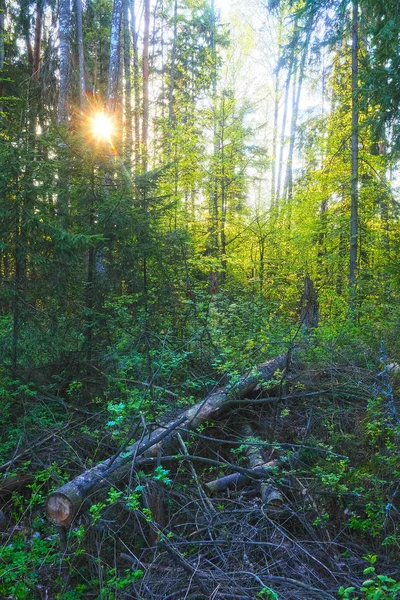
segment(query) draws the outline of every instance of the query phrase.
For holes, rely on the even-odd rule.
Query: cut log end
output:
[[[76,512],[72,501],[66,496],[60,493],[55,493],[48,498],[46,505],[46,513],[49,520],[54,524],[60,527],[68,526],[71,522]]]

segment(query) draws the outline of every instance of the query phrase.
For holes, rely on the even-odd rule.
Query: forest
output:
[[[7,600],[397,600],[400,596],[400,5],[398,0],[0,0],[0,598]]]

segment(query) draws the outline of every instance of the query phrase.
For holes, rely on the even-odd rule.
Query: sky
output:
[[[216,7],[221,10],[221,16],[226,17],[229,13],[229,11],[232,5],[232,0],[215,0],[216,4]],[[241,0],[244,1],[246,0]]]

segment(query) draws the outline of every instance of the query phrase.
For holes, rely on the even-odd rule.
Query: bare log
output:
[[[211,493],[216,493],[234,488],[239,490],[250,483],[252,479],[251,473],[247,474],[237,472],[222,477],[213,481],[206,483],[205,486]],[[254,480],[257,476],[257,481],[259,481],[259,476],[266,476],[270,470],[271,471],[278,466],[278,461],[272,461],[263,465],[253,469],[252,470],[254,474]]]
[[[248,458],[250,470],[257,476],[261,475],[268,476],[268,473],[280,465],[280,460],[265,461],[258,446],[251,442],[256,437],[254,432],[249,424],[245,424],[242,429],[246,446],[245,452]],[[237,472],[207,483],[206,486],[211,493],[215,493],[223,491],[229,488],[241,489],[250,483],[252,479],[251,473],[247,474]],[[283,497],[279,490],[269,481],[261,481],[261,496],[265,505],[272,504],[275,506],[283,504]]]
[[[261,484],[261,497],[265,505],[273,505],[275,509],[279,507],[283,504],[284,500],[282,495],[278,488],[270,481],[263,481]],[[249,461],[250,468],[255,470],[258,469],[263,468],[264,460],[259,448],[257,445],[249,445],[246,451]],[[255,437],[254,433],[249,424],[246,424],[243,428],[243,432],[247,437],[250,440]],[[275,461],[277,467],[280,461]]]
[[[260,380],[269,381],[277,370],[284,370],[287,362],[287,354],[282,354],[260,365],[253,371],[241,377],[239,381],[233,385],[220,388],[209,394],[204,400],[187,410],[177,419],[149,433],[147,437],[136,442],[126,448],[120,455],[109,458],[65,484],[49,496],[46,503],[46,510],[48,519],[58,526],[69,526],[89,495],[98,489],[111,487],[114,482],[127,475],[134,466],[137,458],[141,456],[149,457],[158,455],[162,447],[166,448],[174,438],[177,428],[190,430],[196,428],[202,423],[208,420],[217,418],[231,407],[238,400],[245,398],[256,387]]]

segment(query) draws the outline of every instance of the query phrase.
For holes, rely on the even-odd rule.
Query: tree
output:
[[[356,278],[358,239],[358,187],[359,183],[358,170],[358,129],[359,125],[358,92],[358,61],[359,43],[358,38],[359,34],[358,29],[358,0],[353,0],[352,11],[352,76],[351,80],[352,86],[352,128],[351,151],[351,205],[350,228],[350,259],[349,278],[351,287],[354,293]]]
[[[70,62],[70,0],[59,0],[59,28],[60,50],[60,83],[57,113],[58,123],[62,125],[66,125],[68,121],[69,111],[69,84]]]
[[[123,0],[114,0],[111,24],[110,39],[109,67],[108,74],[107,103],[107,107],[112,113],[115,109],[118,96],[119,73],[120,69],[121,29],[123,6]]]
[[[85,106],[86,87],[85,76],[85,65],[84,54],[83,33],[82,10],[82,0],[75,0],[76,21],[77,35],[78,54],[79,68],[79,90],[80,106],[82,110]]]

